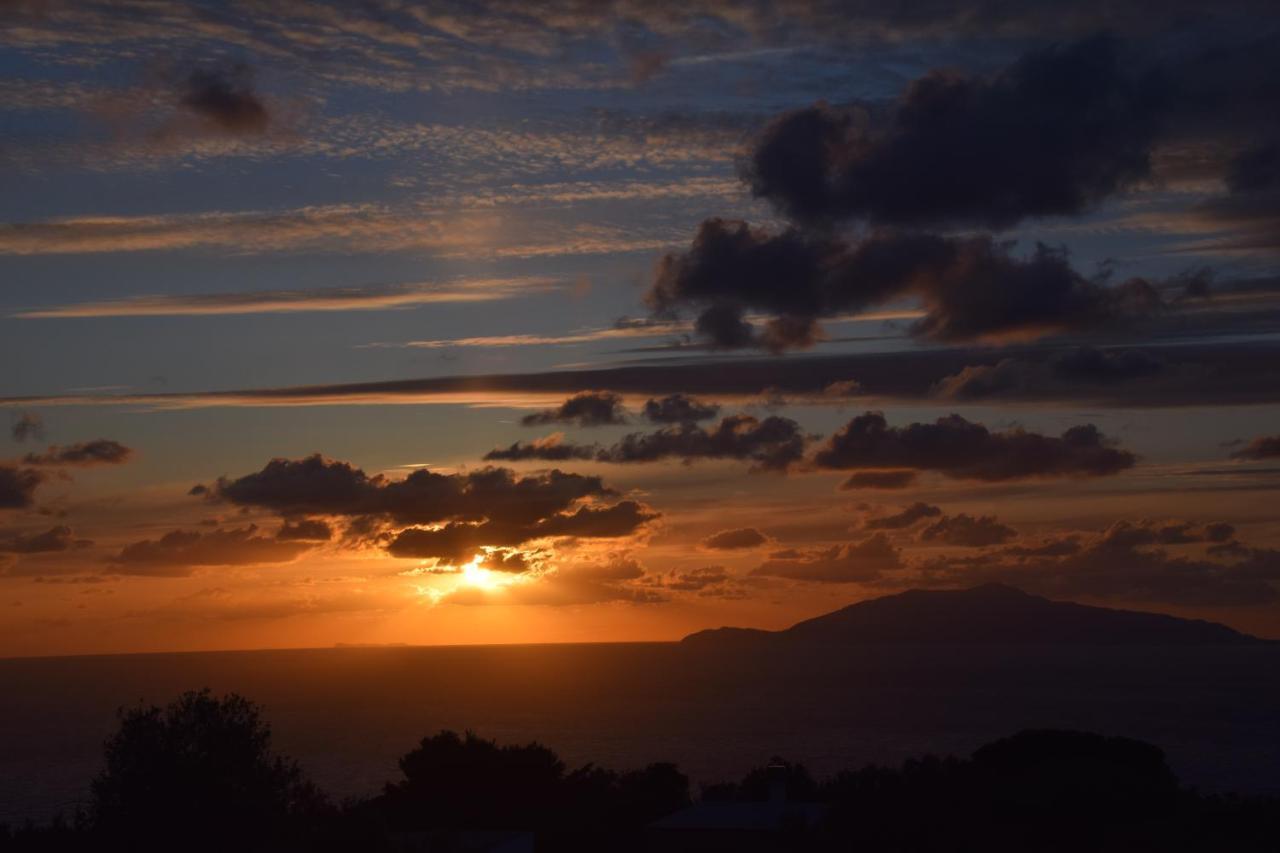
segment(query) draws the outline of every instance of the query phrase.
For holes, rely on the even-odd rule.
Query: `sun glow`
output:
[[[513,578],[507,574],[492,571],[483,567],[482,564],[486,558],[484,554],[478,554],[472,560],[461,567],[461,584],[485,590],[496,590],[508,585],[512,582]]]

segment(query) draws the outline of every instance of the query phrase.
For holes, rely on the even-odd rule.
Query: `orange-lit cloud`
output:
[[[440,283],[246,292],[214,294],[138,296],[98,302],[79,303],[17,312],[14,317],[32,318],[235,315],[242,314],[382,310],[433,304],[490,302],[550,291],[560,286],[558,280],[547,278],[479,279]]]

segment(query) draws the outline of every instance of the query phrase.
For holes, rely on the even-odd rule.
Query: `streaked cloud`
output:
[[[561,285],[557,279],[531,277],[511,279],[476,279],[442,283],[398,284],[290,290],[275,290],[212,294],[138,296],[20,311],[11,316],[22,318],[43,318],[228,315],[325,311],[382,310],[442,303],[464,303],[496,301],[555,289]]]

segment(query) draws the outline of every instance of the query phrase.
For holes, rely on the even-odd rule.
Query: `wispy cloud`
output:
[[[452,248],[482,244],[490,220],[454,219],[395,211],[382,205],[328,205],[277,211],[217,212],[173,215],[73,217],[0,225],[0,254],[25,255],[95,253],[222,247],[247,253],[291,248],[348,246],[355,240],[373,248],[418,247]]]
[[[512,279],[478,279],[436,284],[426,283],[244,292],[215,294],[169,295],[148,295],[35,309],[14,313],[14,317],[32,319],[154,316],[193,316],[395,309],[427,304],[489,302],[557,289],[562,283],[552,278],[516,278]]]
[[[684,338],[694,333],[694,324],[688,321],[670,321],[622,320],[613,326],[593,329],[583,329],[559,335],[519,334],[441,339],[414,340],[399,342],[375,342],[361,345],[360,348],[444,349],[458,347],[510,347],[556,345],[570,345],[610,340],[661,337],[675,337]],[[869,312],[859,315],[846,315],[835,318],[832,323],[876,322],[893,320],[916,319],[924,315],[918,308]],[[756,315],[746,317],[749,322],[760,323],[766,318]]]
[[[214,249],[241,254],[304,250],[318,252],[423,251],[446,257],[473,258],[556,256],[656,250],[677,244],[681,228],[668,225],[625,228],[588,222],[565,222],[553,219],[532,220],[524,212],[368,204],[305,206],[281,211],[222,211],[176,215],[66,217],[33,222],[0,224],[0,255],[54,255]]]
[[[510,347],[552,345],[568,345],[616,339],[641,338],[686,334],[692,331],[692,325],[684,322],[658,323],[637,322],[633,324],[628,323],[606,328],[589,329],[558,335],[517,334],[493,336],[480,336],[450,339],[435,339],[398,342],[378,342],[362,345],[362,348],[392,348],[441,349],[457,347]]]

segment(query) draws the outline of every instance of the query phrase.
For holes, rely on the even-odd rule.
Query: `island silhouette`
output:
[[[859,602],[779,631],[728,627],[700,631],[683,638],[682,643],[695,648],[732,645],[895,644],[988,644],[1117,645],[1130,644],[1175,645],[1256,644],[1270,642],[1210,621],[1179,618],[1165,614],[1105,608],[1045,598],[1002,584],[993,583],[960,590],[915,590]]]

